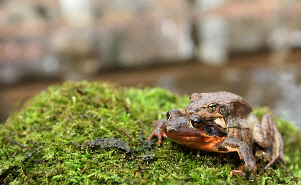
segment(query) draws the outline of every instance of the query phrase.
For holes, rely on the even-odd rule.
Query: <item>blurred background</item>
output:
[[[262,0],[110,0],[50,0],[46,1],[36,0],[0,0],[0,123],[4,122],[17,103],[22,104],[29,98],[37,94],[52,84],[59,84],[67,80],[100,80],[116,82],[124,86],[133,86],[138,87],[149,86],[153,87],[158,86],[166,88],[178,94],[191,94],[195,92],[229,91],[242,96],[254,106],[268,106],[278,115],[286,119],[294,121],[300,129],[301,115],[301,92],[301,0],[268,1]]]

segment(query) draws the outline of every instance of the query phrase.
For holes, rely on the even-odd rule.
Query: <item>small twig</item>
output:
[[[86,144],[82,145],[81,145],[76,142],[69,142],[75,146],[77,147],[75,148],[81,148],[81,149],[86,146],[88,146]]]
[[[143,158],[143,160],[153,160],[155,158],[154,155],[150,154],[146,155],[142,155],[137,157],[139,158]]]
[[[17,150],[12,156],[15,156],[18,152]]]
[[[16,141],[10,137],[8,136],[5,137],[7,138],[14,143],[22,148],[28,148],[28,146],[25,146]]]
[[[29,159],[31,158],[36,151],[29,153],[24,157],[24,160],[23,158],[22,162],[24,165],[28,160]]]
[[[90,162],[91,161],[88,161],[85,166],[82,170],[81,173],[83,174],[87,169]]]
[[[71,117],[73,117],[73,115],[70,109],[69,108],[67,109],[70,116]]]

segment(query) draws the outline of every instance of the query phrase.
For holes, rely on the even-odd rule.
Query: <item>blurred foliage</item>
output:
[[[301,169],[300,150],[300,131],[291,123],[278,118],[276,120],[283,137],[285,145],[285,156],[287,163],[285,171],[276,166],[264,172],[260,168],[256,175],[248,175],[245,179],[239,176],[229,177],[229,172],[239,166],[242,162],[212,154],[208,154],[198,151],[191,151],[167,139],[159,146],[146,139],[153,129],[155,119],[161,119],[165,117],[165,112],[173,108],[184,108],[188,103],[188,96],[181,97],[161,88],[147,88],[141,89],[121,87],[112,83],[83,81],[78,83],[68,82],[60,86],[54,86],[29,100],[20,111],[12,113],[7,122],[1,125],[0,134],[0,184],[7,184],[300,184]],[[131,147],[131,152],[126,152],[118,148],[106,149],[90,149],[84,145],[98,137],[121,139]],[[261,116],[268,110],[262,107],[255,110],[257,116]]]

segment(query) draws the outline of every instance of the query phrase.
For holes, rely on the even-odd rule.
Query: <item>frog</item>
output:
[[[157,145],[161,145],[163,138],[169,138],[173,141],[185,147],[195,150],[206,152],[227,153],[236,152],[243,164],[237,169],[230,171],[230,176],[238,174],[244,177],[245,171],[249,171],[255,174],[257,170],[257,166],[256,159],[261,158],[265,164],[264,171],[273,164],[278,163],[283,169],[286,162],[284,156],[284,147],[283,140],[275,121],[270,113],[266,113],[260,121],[254,113],[251,105],[245,99],[238,95],[230,92],[220,91],[221,92],[193,93],[190,97],[190,102],[185,109],[173,109],[168,111],[165,119],[159,120],[156,125],[154,130],[148,138],[150,140],[154,137],[158,138]]]

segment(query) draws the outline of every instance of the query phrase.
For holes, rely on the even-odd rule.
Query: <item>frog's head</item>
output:
[[[201,94],[193,94],[190,98],[191,103],[188,105],[185,111],[187,116],[192,116],[190,117],[195,119],[194,120],[202,121],[206,124],[214,124],[222,129],[226,129],[227,120],[230,114],[229,104],[223,103],[218,100],[211,97],[204,97],[203,98]]]
[[[243,98],[235,94],[228,92],[212,92],[210,93],[195,93],[191,95],[190,99],[190,103],[185,110],[187,115],[193,115],[195,114],[205,118],[205,119],[209,119],[214,118],[214,119],[222,117],[227,124],[228,117],[235,118],[235,117],[240,118],[246,118],[252,111],[250,104],[246,102]]]
[[[178,143],[186,146],[195,148],[195,146],[201,146],[202,144],[218,142],[224,140],[227,135],[225,129],[218,125],[220,118],[217,119],[207,120],[197,115],[188,116],[181,113],[178,109],[173,109],[167,112],[167,117],[168,121],[164,127],[164,133],[174,141]]]

